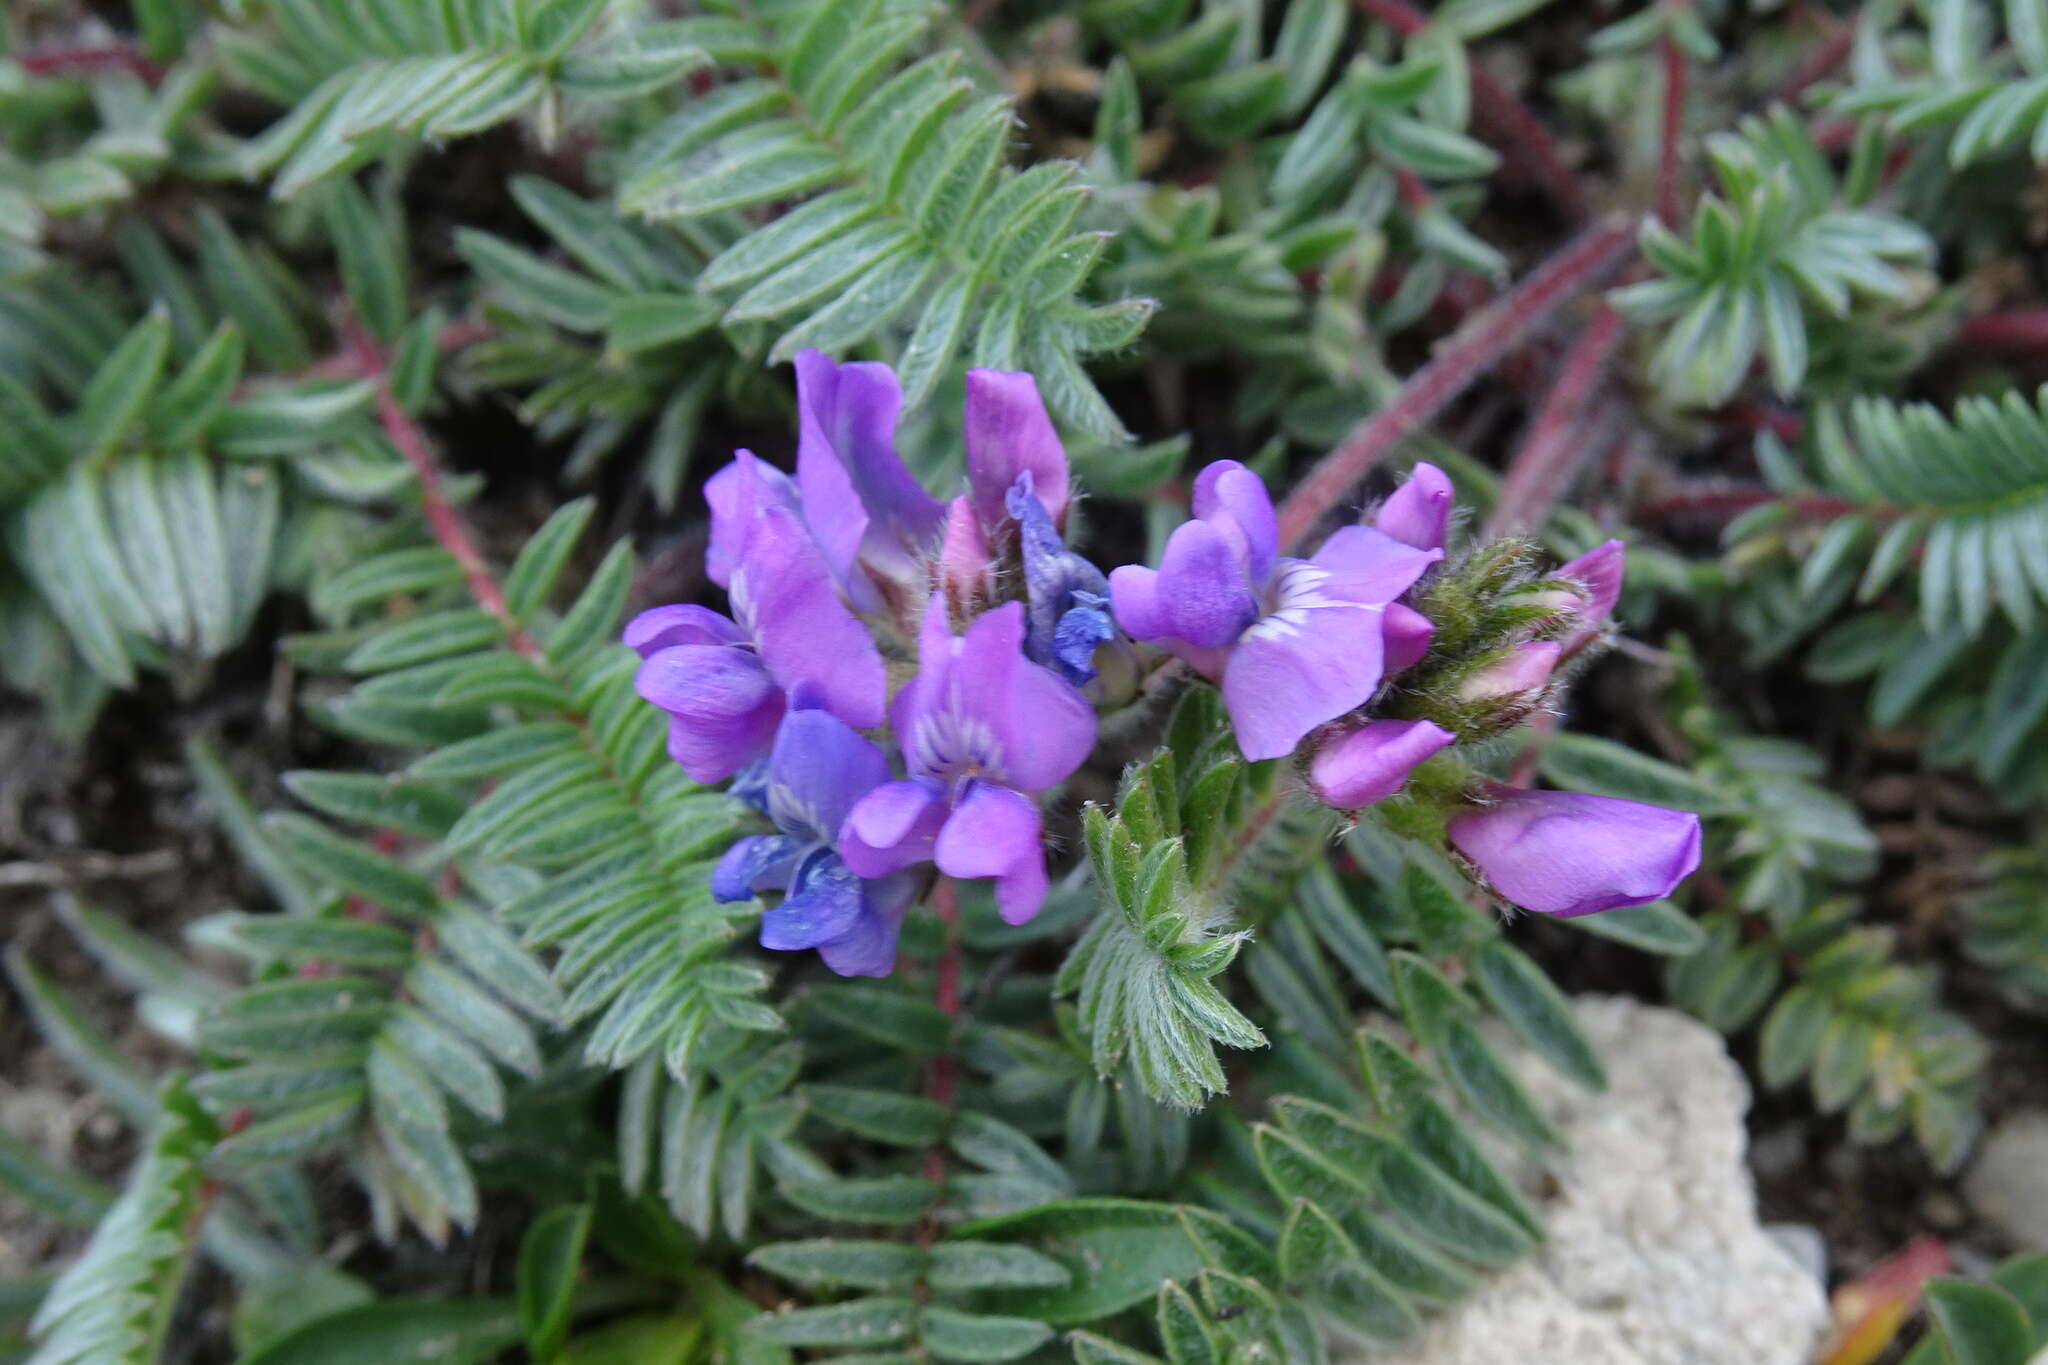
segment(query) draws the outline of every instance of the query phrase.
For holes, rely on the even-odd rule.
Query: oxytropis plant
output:
[[[889,975],[906,911],[939,879],[990,880],[1004,921],[1029,922],[1048,897],[1049,802],[1096,751],[1100,734],[1125,735],[1177,687],[1214,685],[1244,759],[1290,761],[1302,796],[1351,814],[1369,807],[1391,831],[1442,848],[1500,901],[1548,915],[1582,915],[1662,899],[1699,863],[1697,816],[1612,797],[1525,789],[1499,777],[1500,738],[1552,705],[1574,669],[1601,645],[1622,581],[1619,541],[1543,573],[1531,543],[1510,537],[1450,552],[1455,510],[1449,478],[1426,463],[1362,521],[1338,528],[1307,558],[1287,555],[1266,486],[1237,461],[1211,463],[1192,485],[1192,518],[1171,533],[1157,568],[1126,564],[1105,574],[1066,543],[1076,493],[1065,455],[1030,374],[977,370],[966,377],[965,492],[943,502],[917,483],[893,445],[902,394],[889,367],[804,353],[797,362],[801,430],[794,478],[743,451],[710,481],[709,576],[729,594],[729,616],[695,604],[658,607],[633,619],[624,638],[641,655],[637,691],[669,715],[669,753],[697,782],[725,781],[763,820],[719,860],[712,889],[721,900],[769,899],[759,939],[770,950],[815,950],[841,976]]]

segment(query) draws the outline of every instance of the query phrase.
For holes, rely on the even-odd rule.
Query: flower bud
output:
[[[1418,462],[1408,480],[1387,499],[1370,518],[1368,524],[1397,540],[1418,549],[1437,549],[1443,546],[1453,505],[1454,492],[1450,480],[1439,468],[1426,462]]]
[[[1588,624],[1596,628],[1608,619],[1619,599],[1625,566],[1623,541],[1611,539],[1591,551],[1561,566],[1555,576],[1576,581],[1586,589],[1582,610]]]
[[[1597,638],[1608,623],[1621,592],[1625,564],[1622,541],[1612,539],[1559,568],[1556,576],[1577,582],[1585,591],[1575,606],[1579,617],[1578,627],[1564,640],[1564,657],[1571,657]]]
[[[1391,676],[1412,666],[1426,656],[1435,630],[1434,624],[1420,612],[1400,602],[1387,605],[1383,618],[1383,675]]]
[[[962,496],[949,504],[935,574],[951,620],[965,621],[980,613],[993,597],[994,571],[992,557],[971,503]]]
[[[1408,721],[1381,719],[1334,736],[1319,749],[1310,763],[1309,782],[1319,800],[1341,810],[1356,810],[1376,803],[1399,792],[1417,766],[1454,741],[1453,733],[1427,720]]]
[[[1459,685],[1459,700],[1476,703],[1530,700],[1547,685],[1561,654],[1561,648],[1556,642],[1532,641],[1513,646],[1503,655],[1473,672]]]
[[[1569,917],[1651,902],[1666,896],[1699,866],[1702,830],[1697,815],[1621,799],[1574,793],[1500,788],[1494,788],[1489,803],[1450,820],[1447,829],[1450,844],[1482,873],[1501,897],[1531,911]]]

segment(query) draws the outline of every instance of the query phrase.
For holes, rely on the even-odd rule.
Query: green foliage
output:
[[[605,0],[488,0],[449,6],[424,0],[358,0],[339,6],[316,0],[271,0],[265,8],[277,31],[235,33],[226,44],[225,61],[237,81],[290,108],[288,113],[238,151],[235,164],[244,175],[268,174],[273,195],[284,199],[418,139],[444,140],[472,136],[523,115],[537,119],[543,141],[551,141],[566,102],[616,100],[666,87],[706,60],[699,47],[659,25],[620,33],[608,19]]]
[[[140,1158],[82,1254],[52,1283],[30,1326],[39,1343],[30,1365],[59,1365],[73,1361],[91,1361],[98,1365],[150,1365],[163,1346],[207,1198],[203,1163],[219,1132],[214,1121],[175,1079],[164,1086]]]
[[[1727,907],[1703,919],[1704,942],[1665,963],[1665,985],[1674,1002],[1726,1033],[1761,1020],[1757,1061],[1765,1084],[1781,1089],[1804,1077],[1823,1112],[1846,1111],[1853,1141],[1883,1143],[1909,1128],[1937,1166],[1951,1169],[1966,1155],[1978,1130],[1977,1091],[1988,1053],[1982,1037],[1940,1005],[1934,972],[1899,961],[1893,930],[1864,922],[1850,888],[1871,878],[1878,843],[1851,803],[1817,785],[1826,768],[1812,751],[1788,741],[1747,735],[1709,696],[1688,656],[1680,653],[1671,703],[1675,729],[1694,750],[1690,769],[1659,762],[1607,741],[1579,735],[1553,736],[1542,756],[1544,774],[1562,786],[1696,810],[1706,817],[1705,867],[1726,889]]]
[[[1856,595],[1866,603],[1886,591],[1912,565],[1924,634],[1933,637],[1959,623],[1972,633],[1981,631],[1996,606],[2021,633],[2033,631],[2048,600],[2048,554],[2039,531],[2048,517],[2048,389],[2029,402],[2021,394],[1961,399],[1949,415],[1930,404],[1898,404],[1870,397],[1820,411],[1808,450],[1814,488],[1856,504],[1859,512],[1835,522],[1801,571],[1810,591],[1826,581],[1844,560],[1866,560]]]
[[[1968,353],[1924,369],[1966,305],[2028,290],[2017,155],[2048,127],[2041,2],[1870,6],[1842,77],[1808,87],[1828,118],[1739,117],[1743,93],[1776,88],[1815,26],[1710,6],[1642,5],[1571,56],[1572,24],[1520,54],[1532,0],[1453,0],[1419,17],[1331,0],[1114,0],[955,9],[902,0],[604,0],[142,0],[84,47],[41,7],[0,39],[0,674],[76,734],[115,688],[174,699],[197,790],[259,891],[235,913],[208,903],[176,951],[102,908],[59,899],[56,917],[152,1040],[144,1054],[41,950],[8,955],[13,990],[48,1045],[144,1144],[119,1191],[0,1137],[0,1191],[92,1240],[70,1268],[0,1283],[0,1356],[44,1365],[156,1359],[173,1318],[205,1323],[189,1349],[263,1365],[484,1361],[520,1351],[547,1365],[951,1361],[1306,1362],[1405,1339],[1538,1245],[1543,1221],[1523,1190],[1557,1136],[1519,1078],[1533,1061],[1598,1092],[1609,1067],[1574,1022],[1572,932],[1663,957],[1669,995],[1725,1030],[1756,1028],[1758,1070],[1871,1142],[1910,1130],[1943,1168],[1969,1144],[1985,1046],[1944,1002],[1938,965],[1864,896],[1879,850],[1833,765],[1759,725],[1795,651],[1822,682],[1870,680],[1870,724],[1923,727],[1929,765],[1967,768],[2016,814],[2048,792],[2046,395],[2024,403]],[[1035,371],[1086,492],[1068,522],[1109,564],[1146,557],[1182,515],[1186,458],[1244,458],[1281,494],[1323,449],[1399,470],[1424,453],[1483,511],[1549,447],[1606,474],[1585,510],[1526,507],[1531,539],[1482,537],[1423,584],[1433,650],[1381,692],[1375,714],[1439,717],[1460,742],[1354,825],[1306,800],[1299,771],[1240,759],[1215,690],[1164,671],[1101,725],[1122,779],[1090,766],[1046,802],[1057,886],[1031,925],[1009,926],[975,884],[910,909],[888,980],[837,980],[805,956],[753,951],[761,905],[716,903],[709,872],[754,814],[680,774],[616,631],[630,603],[694,595],[701,477],[736,444],[786,453],[790,358],[804,346],[898,366],[910,460],[941,495],[960,465],[952,395],[969,365]],[[1666,901],[1533,928],[1500,917],[1440,850],[1447,805],[1526,763],[1548,784],[1698,811],[1706,825],[1703,915]],[[1626,619],[1679,595],[1701,650],[1751,640],[1741,709],[1708,697],[1686,641],[1615,663],[1583,719],[1657,737],[1663,758],[1579,729],[1518,755],[1503,734],[1528,712],[1459,695],[1509,644],[1570,634],[1534,569],[1538,533],[1582,547],[1635,520]],[[1636,211],[1666,169],[1687,189],[1702,140],[1718,187],[1683,238],[1654,226],[1614,301],[1657,328],[1581,365],[1579,295],[1490,310],[1486,290],[1539,270],[1586,204]],[[2048,999],[2041,857],[2005,849],[1948,936],[2023,1005]],[[1700,474],[1747,477],[1750,443],[1726,438],[1753,370],[1804,411],[1801,450],[1755,443],[1775,505],[1737,520],[1723,564],[1683,558]],[[2041,1268],[2019,1261],[1982,1286],[1937,1286],[1923,1365],[2039,1349]],[[268,672],[262,747],[314,755],[281,783],[300,810],[262,813],[229,772]],[[523,481],[532,444],[591,492],[516,545],[558,485]],[[1666,40],[1693,75],[1662,165]],[[1668,707],[1638,694],[1642,659],[1676,676]],[[1540,128],[1505,77],[1541,70]],[[1464,386],[1506,328],[1500,379]],[[195,1252],[220,1270],[180,1308]],[[1348,520],[1384,481],[1320,506]],[[258,623],[294,631],[272,669]],[[639,571],[625,528],[659,538]],[[168,1052],[189,1081],[137,1063]]]
[[[1853,85],[1830,101],[1830,107],[1851,115],[1882,114],[1886,129],[1894,135],[1947,137],[1946,160],[1959,169],[2009,151],[2024,150],[2036,163],[2048,159],[2048,9],[2038,0],[2005,0],[2000,6],[1973,6],[1962,0],[1938,0],[1925,7],[1926,30],[1902,35],[1900,43],[1860,43]],[[1892,12],[1894,23],[1904,20],[1911,11],[1902,6]],[[1990,20],[1995,12],[2003,22],[1997,27]]]
[[[1805,1077],[1822,1112],[1845,1112],[1852,1140],[1882,1143],[1909,1129],[1938,1168],[1954,1169],[1968,1153],[1979,1128],[1976,1093],[1987,1056],[1983,1040],[1960,1019],[1938,1007],[1933,973],[1898,962],[1890,931],[1856,923],[1858,906],[1851,900],[1822,903],[1746,942],[1741,919],[1727,914],[1708,919],[1706,947],[1667,966],[1666,985],[1674,1000],[1723,1031],[1734,1032],[1761,1018],[1757,1054],[1764,1083],[1779,1089]]]
[[[1117,43],[1141,83],[1168,91],[1177,113],[1198,136],[1221,143],[1255,134],[1279,118],[1300,115],[1325,80],[1347,26],[1346,8],[1335,0],[1297,0],[1288,6],[1269,57],[1259,55],[1261,16],[1259,8],[1236,4],[1215,6],[1190,23],[1188,0],[1094,0],[1083,7],[1084,16]]]
[[[1725,402],[1739,387],[1760,352],[1768,364],[1772,385],[1782,394],[1796,393],[1807,375],[1813,344],[1808,332],[1821,319],[1851,319],[1860,305],[1902,303],[1911,291],[1894,263],[1920,263],[1933,249],[1924,231],[1896,215],[1844,207],[1836,177],[1796,116],[1781,106],[1768,117],[1745,119],[1740,131],[1712,134],[1706,143],[1721,195],[1702,199],[1694,213],[1689,243],[1653,220],[1642,228],[1642,249],[1658,277],[1614,291],[1610,299],[1630,318],[1643,321],[1674,319],[1653,360],[1652,376],[1667,399],[1687,406]]]
[[[464,371],[472,381],[495,388],[529,389],[520,413],[544,437],[575,437],[566,468],[571,479],[587,480],[636,435],[645,436],[642,475],[661,510],[674,509],[707,405],[717,400],[744,408],[762,406],[762,375],[740,333],[716,333],[722,309],[696,287],[704,259],[688,241],[615,217],[611,210],[535,177],[513,179],[510,192],[578,268],[540,257],[498,237],[474,229],[458,233],[457,247],[484,285],[497,334],[467,351]]]
[[[1093,306],[1076,297],[1105,245],[1101,235],[1074,230],[1085,197],[1070,168],[1052,161],[1022,173],[1006,168],[1011,118],[1007,100],[977,96],[944,52],[897,69],[919,41],[924,16],[883,0],[811,0],[770,21],[741,15],[681,21],[680,30],[732,74],[730,80],[653,128],[626,154],[631,173],[618,193],[621,209],[656,221],[684,225],[723,245],[698,279],[720,302],[727,324],[761,323],[773,330],[772,362],[809,347],[837,353],[884,333],[899,316],[916,319],[891,338],[907,406],[919,406],[955,363],[1033,371],[1050,409],[1074,431],[1119,440],[1124,430],[1080,364],[1080,357],[1129,345],[1153,309],[1137,297]],[[752,227],[735,213],[764,204],[800,202],[766,226]]]
[[[1772,652],[1815,638],[1805,661],[1810,674],[1829,683],[1869,681],[1868,716],[1880,728],[1925,723],[1927,755],[1936,766],[1968,768],[2014,805],[2048,790],[2041,738],[2048,733],[2048,688],[2041,683],[2048,642],[2042,626],[2048,570],[2040,550],[2042,518],[2048,516],[2048,390],[2029,402],[2017,395],[1963,398],[1948,415],[1931,405],[1865,398],[1819,411],[1799,460],[1775,444],[1764,450],[1786,502],[1729,528],[1743,555],[1772,567],[1757,575],[1764,586],[1744,605],[1743,626]],[[1793,519],[1799,499],[1839,498],[1846,509],[1812,532]],[[1796,575],[1775,566],[1786,549],[1799,558]],[[1869,608],[1837,619],[1840,608],[1852,602]]]
[[[1997,974],[2004,988],[2014,1000],[2036,1009],[2048,1005],[2048,853],[2035,848],[2003,850],[1991,858],[1983,888],[1963,905],[1963,945],[1970,958]]]
[[[169,172],[204,173],[220,136],[201,125],[201,112],[213,88],[211,74],[200,64],[178,63],[153,87],[133,71],[111,70],[84,79],[56,77],[0,79],[0,281],[49,264],[45,246],[54,224],[130,202],[143,188]]]
[[[1929,1281],[1924,1290],[1931,1330],[1905,1358],[1905,1365],[2002,1365],[2026,1361],[2048,1343],[2048,1259],[2036,1254],[2012,1257],[1994,1269],[1983,1283],[1946,1278]]]
[[[1087,811],[1085,832],[1093,876],[1109,904],[1063,965],[1057,989],[1077,997],[1079,1025],[1091,1038],[1095,1067],[1106,1076],[1128,1055],[1146,1093],[1190,1108],[1226,1086],[1212,1044],[1243,1048],[1263,1045],[1264,1037],[1211,983],[1237,955],[1245,936],[1229,927],[1230,908],[1220,897],[1239,853],[1231,834],[1249,822],[1254,833],[1273,817],[1272,773],[1258,773],[1214,740],[1183,756],[1169,750],[1125,775],[1114,816],[1095,807]],[[1191,722],[1180,728],[1202,735],[1204,729]],[[1190,714],[1204,702],[1183,703]]]

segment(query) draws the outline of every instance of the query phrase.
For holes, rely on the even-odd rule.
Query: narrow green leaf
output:
[[[517,1266],[517,1297],[521,1328],[530,1352],[538,1360],[548,1360],[560,1350],[568,1330],[575,1289],[594,1212],[588,1203],[549,1209],[534,1220],[522,1241]]]

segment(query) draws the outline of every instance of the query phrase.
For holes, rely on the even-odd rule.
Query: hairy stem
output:
[[[130,43],[116,43],[106,45],[51,49],[17,55],[14,59],[28,74],[39,76],[81,75],[124,71],[153,86],[161,82],[166,74],[162,66],[145,55],[137,45]]]
[[[1655,191],[1655,207],[1658,218],[1668,227],[1676,228],[1679,220],[1681,167],[1679,146],[1686,98],[1687,68],[1683,52],[1668,33],[1659,38],[1659,56],[1663,76],[1662,105],[1659,135],[1659,154]]]
[[[1511,459],[1497,504],[1483,532],[1489,539],[1532,529],[1539,526],[1588,459],[1599,452],[1583,419],[1590,399],[1602,384],[1623,333],[1623,320],[1617,310],[1603,303],[1565,358],[1524,443]]]
[[[944,941],[934,972],[934,1003],[951,1024],[957,1022],[961,1011],[961,939],[956,885],[950,878],[942,876],[936,881],[929,903],[943,926]],[[943,1051],[931,1059],[927,1069],[926,1087],[928,1099],[950,1111],[957,1101],[958,1065],[950,1036]],[[923,1175],[939,1189],[935,1199],[942,1202],[947,1169],[946,1147],[943,1139],[926,1150]],[[928,1247],[937,1240],[941,1230],[936,1217],[938,1202],[925,1216],[918,1231],[919,1246]]]
[[[1861,512],[1883,516],[1885,509],[1874,509],[1851,501],[1824,495],[1810,495],[1788,498],[1767,488],[1702,488],[1683,486],[1647,502],[1639,510],[1639,515],[1647,522],[1693,517],[1727,521],[1759,506],[1776,502],[1784,502],[1796,518],[1823,520]]]
[[[1523,102],[1491,76],[1481,64],[1473,62],[1469,71],[1476,118],[1500,145],[1504,155],[1544,191],[1566,218],[1576,223],[1591,216],[1587,194],[1577,175],[1565,162],[1553,139]],[[1428,27],[1429,17],[1404,0],[1354,0],[1358,8],[1405,36],[1414,36]]]
[[[1955,336],[1958,348],[2009,351],[2048,351],[2048,309],[1992,313],[1969,319],[1962,324]]]
[[[379,426],[412,468],[420,487],[423,510],[435,539],[459,564],[473,600],[503,625],[509,645],[522,656],[537,660],[543,656],[539,645],[509,610],[502,590],[473,543],[466,526],[447,496],[439,469],[426,438],[395,397],[383,352],[357,321],[351,318],[343,323],[342,332],[362,374],[374,382]]]
[[[1282,503],[1277,514],[1281,546],[1293,547],[1343,500],[1354,495],[1359,483],[1381,458],[1428,421],[1499,361],[1555,310],[1617,269],[1634,249],[1635,229],[1626,222],[1608,218],[1584,231],[1548,261],[1467,321],[1435,358],[1414,374],[1390,402],[1356,426],[1338,447],[1320,460]]]
[[[495,326],[479,321],[455,321],[444,326],[436,338],[437,351],[445,355],[493,338],[498,334]],[[360,348],[351,342],[335,353],[315,363],[304,373],[319,377],[360,377],[375,378],[377,371],[363,371],[364,357]],[[377,355],[378,369],[382,369],[383,356]]]

